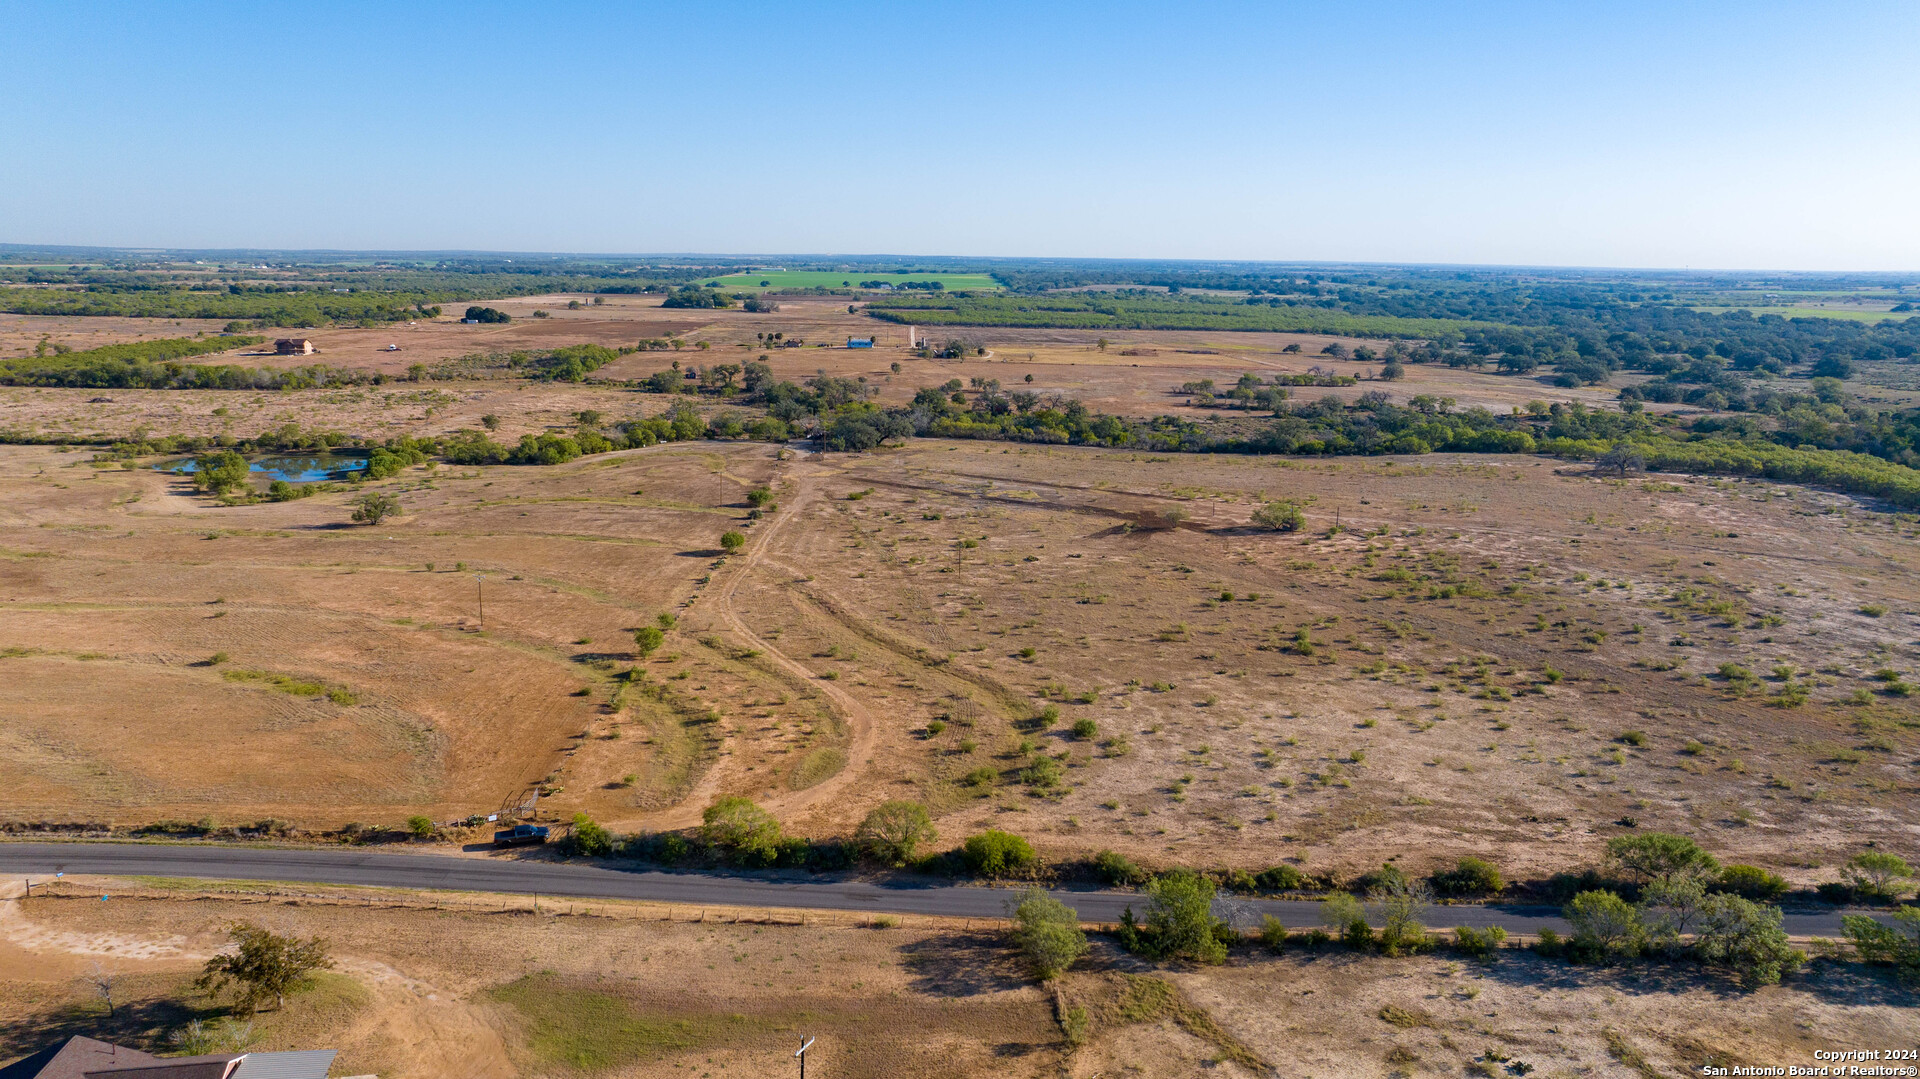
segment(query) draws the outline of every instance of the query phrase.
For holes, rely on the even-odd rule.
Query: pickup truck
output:
[[[510,829],[495,831],[492,843],[497,847],[543,844],[547,842],[549,837],[549,828],[544,826],[521,824]]]

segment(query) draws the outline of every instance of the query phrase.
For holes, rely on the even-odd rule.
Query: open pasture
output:
[[[1392,856],[1495,855],[1515,871],[1564,865],[1624,826],[1670,829],[1805,880],[1872,837],[1900,838],[1912,811],[1917,720],[1899,681],[1914,674],[1913,526],[1843,497],[1784,485],[1656,476],[1612,479],[1542,459],[1445,456],[1307,461],[918,442],[907,449],[857,457],[791,457],[762,444],[674,444],[545,467],[416,468],[389,482],[406,514],[374,528],[345,527],[344,494],[234,508],[213,507],[156,472],[90,467],[80,454],[8,448],[0,538],[5,817],[289,819],[314,824],[480,813],[537,784],[561,817],[580,809],[620,830],[685,825],[718,793],[751,794],[801,834],[840,835],[888,796],[927,801],[950,838],[991,823],[1030,835],[1055,856],[1118,848],[1149,862],[1229,862],[1353,870]],[[1250,527],[1254,507],[1280,497],[1305,505],[1309,526],[1294,534]],[[630,635],[665,611],[678,619],[659,652],[637,657]],[[745,492],[767,485],[780,509],[748,522]],[[727,527],[746,531],[746,553],[723,558],[716,541]]]

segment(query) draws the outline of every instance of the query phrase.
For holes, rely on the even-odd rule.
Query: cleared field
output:
[[[1439,958],[1391,959],[1240,949],[1225,967],[1152,969],[1102,943],[1051,991],[1034,984],[991,927],[916,923],[877,929],[852,918],[798,924],[793,916],[596,903],[529,910],[528,897],[457,897],[305,888],[295,904],[244,886],[221,894],[166,881],[93,880],[63,888],[75,896],[7,903],[0,934],[0,1062],[70,1031],[155,1048],[190,1018],[219,1010],[186,984],[238,918],[329,940],[338,964],[314,989],[252,1019],[253,1050],[338,1047],[337,1071],[456,1079],[559,1075],[613,1077],[676,1075],[791,1077],[800,1038],[814,1037],[809,1073],[837,1076],[1171,1076],[1501,1074],[1516,1061],[1536,1075],[1673,1075],[1711,1064],[1815,1064],[1814,1051],[1840,1045],[1910,1045],[1920,1030],[1909,992],[1856,966],[1821,961],[1790,986],[1744,995],[1690,966],[1650,978],[1640,969],[1575,968],[1512,951],[1491,967]],[[83,980],[95,962],[119,976],[117,1017],[109,1021]],[[1056,1016],[1073,1007],[1087,1010],[1085,1044],[1069,1045]]]
[[[892,273],[772,270],[729,274],[705,279],[704,283],[731,291],[756,291],[787,288],[842,288],[859,287],[862,282],[885,282],[896,286],[909,281],[918,282],[939,281],[946,290],[996,290],[1002,287],[992,275],[983,273],[929,272],[909,274]]]

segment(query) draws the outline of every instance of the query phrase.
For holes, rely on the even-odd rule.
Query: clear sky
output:
[[[136,3],[0,0],[0,241],[138,246],[748,253],[802,252],[1400,261],[1617,266],[1920,270],[1920,3],[1900,2],[1534,2],[774,3]]]

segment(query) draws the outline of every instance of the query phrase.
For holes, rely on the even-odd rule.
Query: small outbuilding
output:
[[[846,343],[846,347],[850,349],[871,349],[873,346],[873,338],[858,338],[848,337]]]
[[[312,355],[316,350],[312,342],[307,339],[299,339],[289,338],[275,340],[275,353],[279,355]]]

